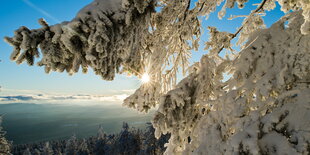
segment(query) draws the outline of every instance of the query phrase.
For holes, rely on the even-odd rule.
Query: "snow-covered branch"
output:
[[[193,150],[195,154],[232,154],[236,153],[261,154],[282,154],[286,152],[293,154],[308,154],[310,125],[308,118],[310,113],[308,107],[310,103],[309,93],[310,85],[306,83],[301,83],[297,81],[310,81],[310,58],[308,53],[310,36],[301,34],[300,28],[304,21],[301,12],[295,12],[284,18],[275,24],[269,29],[265,29],[252,34],[245,48],[235,60],[223,62],[217,66],[212,58],[203,57],[198,68],[198,73],[190,75],[178,84],[176,88],[168,92],[161,100],[159,109],[154,118],[153,123],[157,135],[168,133],[172,133],[166,153],[171,154],[191,154]],[[220,75],[228,71],[234,75],[226,82],[221,81]],[[289,19],[290,25],[285,29],[284,24]],[[200,76],[205,78],[197,78]]]
[[[24,26],[15,31],[15,36],[12,38],[6,37],[5,40],[14,47],[14,51],[11,56],[11,60],[15,61],[19,64],[25,61],[30,65],[33,65],[35,57],[39,57],[41,52],[42,57],[38,64],[40,66],[45,66],[45,72],[56,71],[62,72],[65,70],[70,74],[77,72],[81,67],[84,73],[90,67],[105,80],[113,80],[115,73],[119,73],[122,65],[125,71],[133,70],[139,72],[142,68],[142,57],[145,50],[144,46],[146,33],[148,35],[149,22],[151,14],[154,10],[154,0],[143,1],[129,0],[97,0],[87,6],[79,12],[75,19],[69,22],[65,22],[50,27],[43,19],[38,20],[42,27],[41,29],[30,30]]]
[[[71,74],[78,71],[81,66],[85,72],[89,66],[105,80],[113,80],[116,73],[127,72],[134,74],[140,77],[145,74],[150,76],[150,82],[144,84],[132,95],[126,99],[124,105],[146,112],[151,108],[159,104],[159,108],[153,120],[157,138],[161,134],[172,133],[166,153],[171,154],[238,154],[309,154],[310,136],[309,116],[310,46],[310,0],[262,0],[258,7],[247,16],[241,26],[235,33],[221,32],[214,27],[210,27],[210,40],[205,43],[209,53],[203,56],[200,61],[190,67],[189,61],[191,50],[198,50],[202,27],[199,18],[203,17],[207,18],[224,0],[197,0],[196,5],[191,7],[191,0],[156,0],[96,0],[84,9],[72,21],[50,26],[44,20],[40,20],[41,29],[33,30],[23,27],[17,30],[14,37],[5,39],[15,48],[10,58],[18,63],[27,61],[29,65],[34,65],[34,58],[43,55],[38,64],[45,66],[46,72],[55,71],[66,71]],[[280,4],[282,11],[286,12],[293,11],[266,30],[260,13],[276,8],[276,1]],[[233,59],[220,57],[219,54],[224,48],[231,49],[231,40],[239,35],[238,45],[244,45],[242,50]],[[248,0],[226,0],[218,16],[223,19],[227,8],[233,8],[236,3],[240,9],[244,7]],[[184,72],[190,70],[188,76],[177,85],[177,73],[180,68]],[[223,82],[223,74],[232,74],[229,80]],[[286,21],[290,23],[287,28],[283,26]],[[155,6],[161,7],[155,12]]]

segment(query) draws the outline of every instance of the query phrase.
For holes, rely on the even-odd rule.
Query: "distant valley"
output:
[[[7,139],[14,142],[14,144],[20,144],[37,142],[49,140],[67,139],[74,134],[79,138],[87,137],[96,134],[99,126],[101,125],[106,133],[115,133],[120,132],[123,122],[128,122],[130,126],[138,128],[145,128],[145,123],[150,122],[153,112],[146,114],[141,114],[134,110],[124,107],[119,104],[112,105],[110,104],[102,104],[100,105],[90,104],[90,106],[66,104],[18,104],[0,104],[0,114],[4,114],[2,125],[7,134],[6,135]]]

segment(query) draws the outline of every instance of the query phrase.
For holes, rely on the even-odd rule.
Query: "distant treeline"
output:
[[[97,136],[93,136],[88,138],[82,139],[77,139],[74,134],[70,139],[66,140],[60,140],[44,142],[29,144],[13,145],[10,152],[14,155],[157,155],[162,154],[165,150],[164,144],[168,142],[170,135],[164,135],[157,139],[155,138],[154,133],[155,129],[153,127],[151,123],[147,123],[147,128],[144,130],[129,127],[128,123],[123,123],[123,126],[121,132],[117,134],[106,135],[100,126],[98,131]]]

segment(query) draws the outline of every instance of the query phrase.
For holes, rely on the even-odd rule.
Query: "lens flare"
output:
[[[148,73],[144,73],[141,77],[141,79],[142,83],[146,83],[150,82],[150,77]]]

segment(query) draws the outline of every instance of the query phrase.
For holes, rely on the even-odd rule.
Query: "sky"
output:
[[[41,28],[37,21],[40,18],[44,18],[51,25],[58,23],[60,21],[68,21],[74,18],[76,13],[83,7],[91,2],[91,0],[30,0],[2,0],[0,8],[0,19],[2,20],[0,23],[0,57],[1,61],[0,66],[0,84],[2,88],[0,94],[12,94],[37,93],[50,93],[73,94],[98,94],[111,95],[127,93],[139,87],[140,81],[135,78],[129,78],[125,76],[119,76],[113,81],[106,81],[102,80],[91,71],[87,74],[80,73],[70,76],[66,73],[53,72],[49,74],[44,73],[44,68],[36,66],[29,66],[26,64],[17,65],[16,63],[10,61],[9,58],[11,52],[13,48],[3,41],[3,36],[13,36],[15,30],[22,26],[28,26],[30,29]]]
[[[13,36],[15,30],[22,26],[26,26],[31,29],[34,29],[42,27],[37,22],[39,18],[43,18],[51,25],[64,21],[69,21],[74,18],[76,13],[93,0],[2,0],[0,7],[0,57],[0,84],[1,88],[0,95],[4,98],[0,98],[0,102],[8,102],[9,99],[3,97],[12,96],[19,97],[26,94],[38,98],[43,95],[48,100],[49,98],[54,99],[50,94],[65,95],[69,98],[78,95],[101,95],[107,97],[115,97],[121,100],[124,96],[134,92],[141,84],[140,80],[134,77],[128,77],[125,75],[117,75],[114,81],[104,81],[90,70],[87,74],[78,73],[70,76],[66,73],[51,72],[50,74],[46,74],[43,67],[33,66],[29,67],[26,63],[19,65],[10,61],[9,58],[13,48],[3,41],[3,36]],[[218,27],[219,30],[233,32],[240,26],[243,19],[239,18],[231,20],[224,19],[220,21],[217,17],[217,11],[210,16],[209,20],[203,20],[203,27],[212,26]],[[226,17],[229,17],[231,13],[238,15],[247,15],[252,10],[258,7],[251,4],[261,2],[257,0],[251,0],[244,9],[228,9]],[[274,11],[266,13],[265,22],[268,27],[283,15],[278,6]],[[198,52],[193,52],[191,62],[199,61],[200,57],[208,51],[203,51],[203,45]],[[207,41],[208,37],[207,30],[203,31],[202,41]]]

